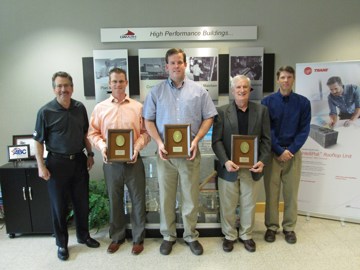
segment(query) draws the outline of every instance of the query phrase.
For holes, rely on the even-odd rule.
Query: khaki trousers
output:
[[[238,175],[238,179],[233,182],[227,181],[221,178],[218,178],[218,184],[220,203],[220,212],[222,233],[225,235],[225,238],[232,241],[238,239],[238,233],[236,227],[236,209],[239,203],[239,215],[240,219],[239,226],[239,238],[246,240],[252,239],[252,233],[254,228],[255,212],[257,198],[260,185],[259,181],[254,181],[248,169],[240,169]]]
[[[297,220],[297,211],[298,207],[297,204],[298,194],[301,172],[302,156],[301,151],[298,151],[290,161],[286,162],[281,162],[276,159],[276,155],[272,152],[272,159],[270,165],[265,167],[265,171],[264,182],[266,197],[265,222],[266,227],[271,230],[276,231],[280,228],[279,223],[279,203],[281,184],[282,186],[282,191],[284,202],[284,210],[282,226],[283,230],[288,231],[294,231]]]
[[[183,158],[173,158],[166,161],[157,156],[157,166],[159,186],[160,208],[160,231],[164,240],[171,241],[175,241],[177,237],[176,230],[176,215],[175,211],[176,203],[177,188],[179,185],[181,197],[181,206],[180,206],[184,228],[183,239],[187,242],[191,242],[197,240],[199,234],[196,230],[199,200],[199,189],[200,161],[201,157],[199,152],[194,160],[190,161]]]

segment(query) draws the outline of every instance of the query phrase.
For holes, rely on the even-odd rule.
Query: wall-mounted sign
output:
[[[230,40],[257,40],[257,26],[222,26],[220,27],[180,27],[136,28],[101,28],[101,42],[128,42],[151,41],[197,41]]]

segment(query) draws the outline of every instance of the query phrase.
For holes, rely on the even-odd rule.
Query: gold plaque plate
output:
[[[113,162],[126,162],[131,160],[133,153],[133,129],[108,129],[107,148],[107,153],[108,161]]]
[[[249,135],[232,135],[231,150],[231,160],[241,168],[251,168],[254,164],[258,162],[258,141],[257,136]]]
[[[167,157],[172,158],[185,158],[190,157],[190,153],[191,133],[190,124],[181,124],[173,125],[167,124],[169,125],[165,125],[164,132],[164,140],[165,148],[168,153]]]

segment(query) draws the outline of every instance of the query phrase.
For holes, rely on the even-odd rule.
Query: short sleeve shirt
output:
[[[162,139],[164,139],[164,124],[190,124],[192,137],[195,137],[198,132],[203,121],[217,115],[217,111],[208,92],[200,85],[188,79],[184,80],[183,85],[179,88],[175,87],[170,79],[168,79],[153,87],[147,96],[144,103],[143,116],[146,120],[155,121],[158,132]]]
[[[89,124],[86,109],[81,102],[71,99],[71,103],[69,109],[66,109],[59,104],[55,97],[55,99],[45,105],[38,111],[33,139],[41,143],[45,142],[47,151],[62,154],[71,154],[80,153],[85,147],[84,137],[88,130]]]

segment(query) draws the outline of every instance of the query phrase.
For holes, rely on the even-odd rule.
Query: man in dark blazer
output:
[[[235,100],[229,104],[218,108],[218,115],[214,121],[212,143],[212,147],[218,159],[217,165],[218,179],[218,185],[220,201],[220,212],[222,232],[225,236],[223,243],[223,251],[228,252],[233,251],[233,245],[238,238],[243,243],[246,250],[253,253],[256,249],[256,245],[252,238],[252,233],[254,225],[255,211],[256,202],[260,185],[259,181],[263,175],[263,169],[270,157],[271,145],[271,140],[270,121],[268,111],[266,107],[260,104],[249,101],[251,86],[251,82],[249,78],[243,75],[237,75],[232,79],[231,86]],[[256,135],[258,143],[258,159],[250,169],[246,168],[241,168],[231,160],[231,147],[232,135]],[[239,225],[239,232],[237,232],[236,225],[236,210],[239,201],[240,206],[239,213],[240,220]]]

